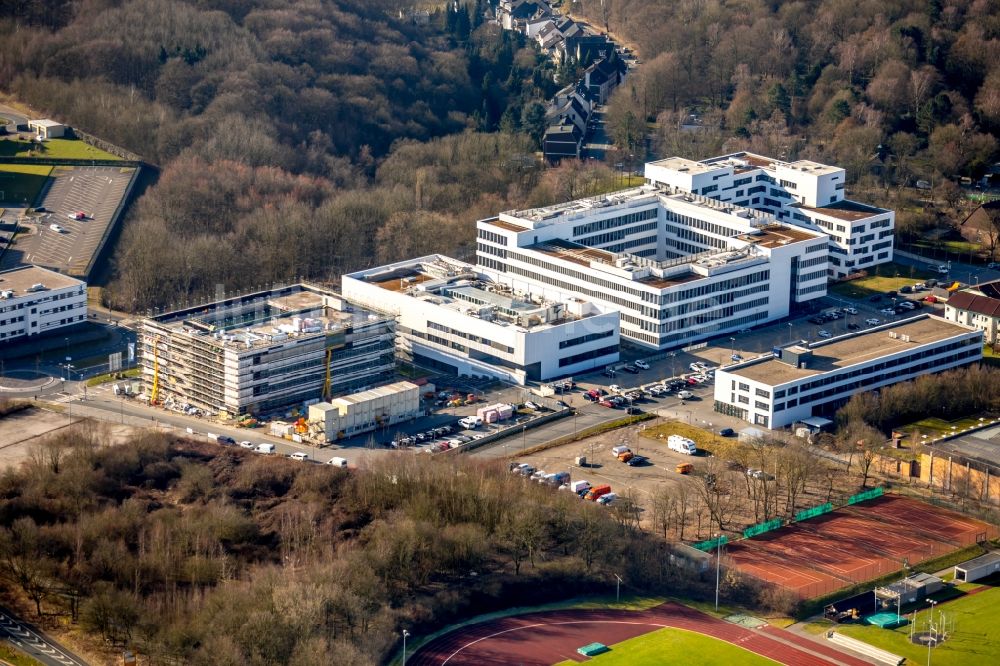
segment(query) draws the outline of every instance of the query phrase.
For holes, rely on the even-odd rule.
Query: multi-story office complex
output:
[[[592,301],[573,295],[558,299],[530,296],[491,279],[472,265],[439,255],[431,255],[345,275],[341,283],[345,299],[397,317],[398,355],[419,365],[458,374],[495,377],[520,384],[570,375],[616,362],[619,357],[619,318],[617,312],[602,312]]]
[[[744,152],[697,161],[676,157],[647,163],[645,169],[647,182],[677,191],[695,194],[774,215],[777,220],[823,232],[831,238],[829,276],[837,278],[893,260],[894,212],[844,199],[845,173],[843,169],[806,160],[786,162]]]
[[[350,305],[335,293],[302,283],[278,289],[249,294],[145,319],[141,329],[141,366],[148,397],[160,403],[186,405],[224,414],[266,414],[381,384],[392,378],[395,367],[394,350],[394,320]]]
[[[664,187],[648,186],[542,208],[508,212],[478,222],[477,260],[480,271],[518,294],[559,302],[574,298],[591,302],[600,312],[620,315],[622,337],[647,348],[666,349],[785,317],[796,304],[824,296],[827,282],[828,241],[823,233],[776,222],[774,216],[689,193],[670,193]]]
[[[784,347],[777,352],[721,368],[715,374],[715,410],[771,429],[783,427],[812,416],[829,415],[856,393],[876,389],[924,375],[976,362],[982,358],[982,331],[929,315],[922,316],[815,343],[801,343]]]
[[[87,303],[86,284],[81,281],[44,268],[28,265],[0,272],[0,343],[15,339],[25,338],[49,332],[85,321],[87,316]]]

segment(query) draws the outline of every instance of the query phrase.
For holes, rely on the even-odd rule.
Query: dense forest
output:
[[[394,0],[313,0],[308,2],[200,0],[41,0],[0,4],[0,86],[36,110],[125,147],[163,168],[161,182],[138,204],[124,232],[108,297],[115,307],[141,309],[210,296],[218,287],[234,290],[301,276],[326,280],[376,260],[397,259],[417,249],[467,254],[474,236],[473,215],[523,203],[538,182],[534,153],[544,125],[544,101],[557,87],[555,68],[517,35],[484,22],[485,1],[439,7],[424,26],[399,16],[411,4]]]
[[[665,3],[643,0],[580,0],[572,6],[576,11],[635,45],[644,60],[637,73],[613,99],[610,112],[615,140],[629,149],[642,147],[646,122],[654,123],[655,150],[661,154],[680,154],[698,157],[746,148],[782,158],[814,158],[844,166],[853,182],[877,174],[882,184],[912,184],[917,177],[935,181],[980,175],[998,156],[997,134],[1000,130],[1000,5],[994,0],[797,0],[789,2],[693,0]],[[680,128],[693,113],[702,124],[702,132]]]
[[[100,428],[86,428],[47,440],[20,469],[0,474],[0,573],[38,615],[72,617],[92,637],[94,649],[129,648],[159,664],[302,666],[341,664],[345,666],[380,663],[396,648],[401,625],[419,637],[468,614],[615,589],[612,571],[625,577],[626,588],[707,594],[708,585],[672,567],[666,541],[636,529],[634,513],[605,508],[507,473],[500,463],[397,454],[352,472],[260,456],[244,451],[187,442],[151,432],[126,445],[108,447]],[[739,579],[727,577],[722,586],[725,598],[758,594]]]

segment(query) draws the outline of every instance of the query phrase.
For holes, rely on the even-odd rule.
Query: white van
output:
[[[668,448],[673,451],[688,455],[695,455],[697,451],[696,443],[692,440],[678,435],[670,435],[668,438]]]
[[[624,445],[614,446],[611,450],[612,456],[616,458],[623,453],[631,451],[629,447]]]
[[[339,457],[333,457],[327,461],[326,464],[329,465],[342,468],[346,468],[348,466],[348,462],[345,458]]]
[[[459,420],[459,424],[464,428],[472,430],[477,428],[482,425],[482,419],[475,416],[469,416],[463,418]]]
[[[262,443],[257,445],[253,451],[258,454],[271,455],[275,453],[276,449],[275,444],[266,443]]]

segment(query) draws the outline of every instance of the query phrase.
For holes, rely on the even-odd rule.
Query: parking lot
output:
[[[630,495],[641,509],[641,520],[650,520],[652,498],[664,489],[685,484],[693,495],[704,481],[705,457],[686,455],[669,450],[665,441],[654,440],[640,436],[640,431],[654,422],[650,421],[599,435],[532,454],[512,457],[513,461],[526,464],[548,473],[569,472],[572,481],[586,480],[593,486],[608,484],[619,497]],[[618,461],[611,452],[612,446],[627,445],[633,453],[647,459],[647,463],[633,466]],[[691,463],[695,470],[690,474],[681,474],[676,471],[678,463]],[[581,456],[586,457],[586,466],[576,465],[576,459]],[[552,492],[571,492],[568,490],[558,491],[554,487]]]
[[[70,167],[60,166],[54,168],[50,178],[35,204],[45,210],[40,214],[20,217],[25,230],[18,236],[15,244],[5,256],[1,268],[10,268],[26,262],[50,268],[69,275],[84,276],[91,260],[100,250],[113,215],[135,173],[135,168],[103,167]],[[76,213],[84,213],[83,219],[75,219]]]

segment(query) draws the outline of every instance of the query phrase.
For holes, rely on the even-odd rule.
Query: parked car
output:
[[[626,461],[627,465],[632,467],[639,466],[645,466],[650,464],[649,460],[644,456],[637,455],[633,455],[630,459]]]
[[[64,228],[57,224],[50,224],[49,226],[50,230],[51,230],[57,233],[62,233],[66,230]]]
[[[534,411],[538,411],[542,408],[539,405],[531,401],[527,401],[526,403],[525,401],[525,407]]]
[[[881,313],[885,315],[891,315],[889,316],[896,314],[895,310],[896,309],[892,307],[888,307],[880,310]]]
[[[603,505],[608,505],[615,501],[617,494],[612,492],[609,492],[597,498],[596,503]]]
[[[727,437],[732,437],[736,434],[732,428],[721,428],[718,433],[720,436]]]
[[[332,457],[324,464],[330,465],[336,467],[345,468],[348,466],[348,462],[345,458],[339,457]]]
[[[909,294],[913,293],[913,290],[911,286],[903,285],[899,290],[900,293],[905,294]]]
[[[642,409],[638,407],[631,406],[626,409],[626,414],[631,415],[635,415],[640,414],[642,413]]]
[[[249,441],[244,440],[244,441],[239,442],[239,446],[242,448],[247,449],[253,449],[257,446],[255,444]]]
[[[746,471],[747,476],[756,479],[770,481],[776,478],[772,475],[767,473],[759,469],[751,468]]]
[[[693,393],[687,390],[682,390],[677,392],[677,397],[683,400],[690,399],[694,397]]]
[[[820,330],[818,333],[819,337],[824,338],[828,338],[832,337],[832,335],[829,331],[825,330]]]
[[[609,390],[613,393],[619,393],[622,389],[619,385],[615,384],[613,384],[609,386]]]
[[[87,215],[81,211],[75,211],[77,212],[67,214],[67,217],[72,220],[83,220],[87,219]]]
[[[689,474],[693,471],[694,467],[691,463],[684,462],[678,463],[675,467],[675,471],[680,474]]]
[[[307,452],[298,451],[293,453],[288,456],[291,460],[294,460],[300,462],[304,462],[309,460],[309,456]]]
[[[945,275],[949,273],[950,269],[947,265],[941,265],[937,267],[937,272],[940,274]]]
[[[929,295],[923,299],[924,302],[931,303],[937,303],[938,301],[937,297],[933,296],[934,295]]]
[[[896,290],[890,290],[885,294],[890,298],[895,298],[898,294]]]
[[[882,322],[877,318],[869,318],[865,320],[865,323],[870,326],[874,326],[879,324]]]
[[[640,360],[636,360],[635,362],[634,360],[634,366],[640,369],[644,370],[648,370],[650,367],[648,363],[644,361]]]
[[[918,307],[911,301],[904,301],[899,303],[898,307],[901,307],[908,310],[912,310]]]
[[[743,358],[740,354],[736,353],[735,353],[730,356],[732,361],[739,361],[743,360]]]
[[[605,399],[601,399],[598,404],[601,406],[608,408],[614,408],[616,405],[609,400]]]
[[[924,283],[925,285],[928,289],[936,287],[938,284],[938,280],[934,278],[930,278],[932,279],[927,279]]]
[[[860,326],[854,323],[849,323],[847,326],[848,330],[859,330]]]
[[[879,294],[875,294],[871,296],[867,299],[871,302],[878,302],[881,300],[882,296]]]
[[[1000,270],[1000,262],[989,262],[986,267],[989,269],[994,270]]]
[[[631,374],[637,374],[641,371],[639,369],[633,366],[629,365],[622,367],[622,370]]]
[[[226,445],[236,445],[237,443],[235,439],[229,436],[225,435],[220,435],[215,439],[219,444]]]
[[[845,307],[841,309],[844,313],[852,315],[856,315],[858,314],[858,310],[856,308],[852,307]]]

